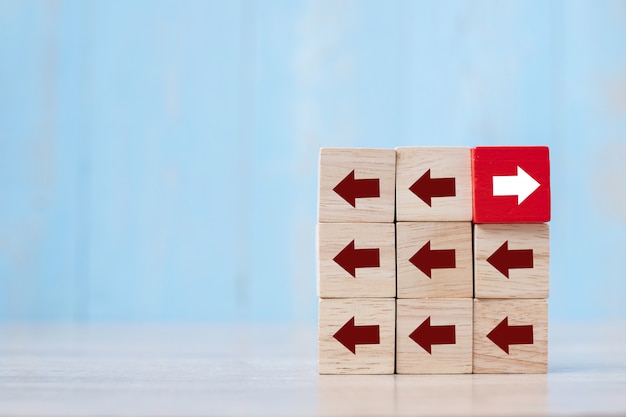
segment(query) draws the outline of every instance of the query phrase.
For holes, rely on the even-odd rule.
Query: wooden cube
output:
[[[319,328],[318,332],[319,342],[319,374],[394,374],[395,336],[395,300],[391,298],[385,299],[373,299],[355,298],[353,299],[319,299]]]
[[[396,348],[396,373],[401,374],[463,373],[472,373],[472,352],[473,302],[471,298],[457,299],[397,299]]]
[[[548,304],[546,299],[474,299],[474,308],[473,373],[547,373],[548,344]]]
[[[396,217],[398,221],[472,221],[472,190],[471,157],[470,149],[461,147],[400,147],[395,149],[397,157],[396,168]]]
[[[396,291],[395,227],[393,223],[319,223],[318,228],[318,295],[322,298],[340,298],[371,297],[384,298],[395,297]]]
[[[396,226],[397,258],[397,298],[471,298],[473,294],[472,226],[470,222],[398,222]]]
[[[318,214],[319,222],[393,222],[395,215],[394,209],[395,195],[395,150],[377,149],[321,148],[320,153],[319,190],[319,201]]]
[[[476,298],[547,298],[549,294],[549,224],[482,224],[474,226],[474,264],[475,270],[474,285]]]
[[[473,205],[473,223],[525,223],[548,222],[551,216],[550,169],[549,148],[544,146],[512,146],[507,147],[477,147],[472,149]]]

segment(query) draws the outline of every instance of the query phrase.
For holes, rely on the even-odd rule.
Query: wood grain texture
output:
[[[466,373],[472,373],[473,302],[472,298],[462,299],[402,299],[397,300],[396,347],[396,373],[401,374]],[[417,343],[409,336],[430,317],[430,326],[445,326],[454,325],[455,344],[432,344],[430,353]]]
[[[395,342],[395,299],[358,299],[319,299],[319,328],[318,332],[319,342],[319,374],[394,374]],[[379,326],[379,344],[358,344],[353,353],[333,337],[349,320],[354,317],[355,326]]]
[[[319,222],[393,222],[395,215],[394,209],[395,199],[395,173],[396,155],[394,150],[386,149],[340,148],[321,148],[319,162],[319,197],[318,216]],[[354,180],[367,179],[379,179],[379,197],[363,198],[357,198],[354,207],[338,194],[333,189],[354,170]]]
[[[547,298],[549,294],[549,267],[550,249],[549,224],[483,224],[474,226],[474,266],[475,270],[474,283],[476,298]],[[508,269],[508,278],[488,260],[497,250],[502,254],[504,242],[508,242],[508,251],[515,251],[532,249],[532,268],[514,268]],[[506,259],[496,262],[500,265],[506,265]]]
[[[399,147],[395,149],[397,154],[396,171],[396,217],[398,221],[472,221],[472,185],[470,148],[461,147]],[[430,169],[430,179],[455,178],[455,195],[447,197],[433,197],[429,205],[410,190],[411,186],[425,174]]]
[[[473,294],[472,235],[471,222],[398,222],[396,226],[397,256],[397,298],[471,298]],[[432,251],[455,249],[455,268],[436,268],[431,270],[431,279],[414,264],[409,260],[429,242]]]
[[[530,299],[474,299],[474,306],[473,373],[546,373],[548,357],[548,300]],[[525,326],[532,325],[533,344],[511,344],[507,353],[487,337],[507,317],[508,326]]]
[[[396,287],[395,226],[391,223],[321,223],[317,225],[318,255],[318,296],[324,298],[340,298],[373,297],[386,298],[395,297]],[[367,249],[378,249],[379,266],[356,268],[354,277],[334,259],[352,242],[356,251]]]

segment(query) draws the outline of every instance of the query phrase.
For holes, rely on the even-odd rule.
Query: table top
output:
[[[594,324],[551,324],[548,375],[394,375],[354,376],[317,375],[316,325],[112,325],[0,324],[0,416],[91,416],[95,415],[126,416],[278,416],[495,415],[626,415],[626,323]]]

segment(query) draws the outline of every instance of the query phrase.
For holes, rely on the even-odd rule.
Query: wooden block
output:
[[[396,291],[395,227],[393,223],[319,223],[318,228],[318,296],[324,298],[340,298],[373,297],[384,298],[395,297]]]
[[[401,374],[464,373],[472,373],[472,352],[473,302],[471,298],[461,299],[450,299],[397,299],[396,348],[396,373]]]
[[[550,171],[549,148],[544,146],[533,147],[475,147],[472,152],[474,223],[515,223],[546,222],[550,220],[551,209],[550,194]]]
[[[471,159],[470,149],[461,147],[398,147],[396,151],[396,217],[398,221],[472,221],[472,192]]]
[[[320,153],[319,192],[319,203],[318,214],[319,222],[377,222],[381,223],[394,221],[395,185],[395,151],[386,149],[338,148],[321,148]]]
[[[475,269],[474,288],[476,298],[547,298],[549,294],[549,224],[483,224],[474,226],[474,265]]]
[[[548,344],[548,305],[547,300],[539,299],[474,299],[474,310],[473,373],[547,373]]]
[[[354,299],[319,299],[319,328],[318,332],[319,342],[319,374],[394,374],[395,336],[395,300],[391,298],[387,299],[370,299],[356,298]]]
[[[396,226],[397,258],[397,298],[471,298],[473,294],[472,226],[470,222],[398,222]]]

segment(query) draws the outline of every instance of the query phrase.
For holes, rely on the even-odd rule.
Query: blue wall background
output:
[[[626,1],[357,1],[248,1],[0,1],[0,320],[189,321],[315,321],[316,313],[314,245],[318,148],[322,146],[394,147],[404,145],[477,145],[546,144],[551,146],[553,189],[551,319],[626,318],[624,256],[626,252]]]

